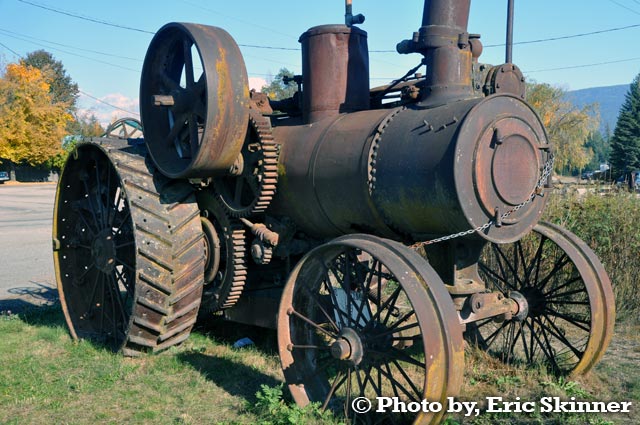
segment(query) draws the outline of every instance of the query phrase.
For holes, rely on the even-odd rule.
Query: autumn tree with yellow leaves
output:
[[[593,156],[592,150],[585,146],[589,136],[597,127],[599,119],[595,105],[589,105],[579,108],[566,99],[566,90],[546,84],[534,84],[527,84],[527,100],[539,115],[547,131],[555,156],[555,170],[560,173],[583,169],[591,160]]]
[[[38,69],[28,65],[12,63],[8,65],[0,77],[0,132],[0,162],[8,163],[13,170],[15,164],[27,163],[31,165],[38,165],[44,163],[62,151],[62,140],[66,133],[65,128],[72,118],[68,111],[69,105],[64,102],[55,102],[52,98],[50,91],[50,85],[45,75]]]

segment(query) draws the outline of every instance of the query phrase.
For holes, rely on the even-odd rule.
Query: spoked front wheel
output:
[[[559,375],[576,375],[588,372],[602,357],[612,337],[615,318],[615,304],[611,283],[599,259],[585,243],[569,231],[548,223],[540,223],[524,238],[512,244],[488,244],[483,252],[479,265],[479,270],[489,289],[501,292],[518,303],[521,312],[509,320],[497,322],[492,319],[485,319],[467,326],[467,338],[507,362],[524,363],[530,365],[543,364]]]
[[[463,349],[462,330],[451,299],[438,276],[428,264],[413,251],[398,243],[366,235],[352,235],[336,239],[311,251],[298,263],[285,287],[278,316],[278,335],[279,351],[286,381],[295,401],[302,406],[314,401],[354,422],[375,423],[402,423],[413,420],[417,423],[436,423],[443,412],[433,413],[416,412],[405,414],[392,414],[389,407],[385,412],[376,412],[382,397],[396,398],[401,403],[419,403],[424,399],[445,404],[447,396],[455,396],[461,384],[463,369]],[[369,414],[359,413],[352,403],[360,397],[373,403]]]

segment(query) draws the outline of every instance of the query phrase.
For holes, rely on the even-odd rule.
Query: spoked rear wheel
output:
[[[286,381],[296,402],[301,405],[317,402],[354,422],[373,423],[437,423],[442,413],[430,414],[415,411],[407,415],[376,412],[377,401],[382,397],[397,397],[401,403],[418,403],[425,399],[445,404],[447,396],[455,395],[461,385],[463,369],[463,348],[462,331],[451,299],[438,276],[425,261],[409,248],[394,242],[366,235],[353,235],[337,239],[313,250],[298,263],[285,287],[278,316],[278,335],[279,351]],[[351,403],[361,396],[373,403],[369,414],[358,413]]]
[[[540,223],[525,238],[512,244],[501,245],[491,244],[485,248],[479,266],[479,270],[489,289],[500,291],[518,302],[522,312],[510,320],[499,322],[487,319],[468,325],[467,337],[484,349],[495,354],[505,361],[531,365],[543,364],[559,375],[576,375],[588,372],[602,357],[612,337],[615,318],[615,303],[610,281],[601,263],[591,249],[575,235],[568,231],[552,224]]]
[[[203,244],[199,213],[192,189],[186,182],[170,180],[150,173],[144,158],[123,142],[102,140],[98,143],[81,144],[67,162],[59,181],[54,212],[54,260],[60,296],[65,317],[73,337],[90,339],[131,356],[144,351],[159,351],[181,342],[187,338],[195,321],[202,293],[204,267]]]

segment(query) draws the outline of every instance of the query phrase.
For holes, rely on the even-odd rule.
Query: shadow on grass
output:
[[[257,349],[265,355],[277,355],[278,351],[277,344],[277,334],[275,330],[237,323],[223,320],[222,318],[210,317],[212,318],[199,319],[194,328],[194,331],[221,342],[232,345],[237,341],[243,338],[249,338]]]
[[[57,289],[37,282],[30,282],[38,286],[34,287],[11,288],[8,292],[18,297],[14,298],[0,300],[0,314],[11,315],[19,315],[23,321],[31,325],[55,327],[65,326],[65,320],[60,306]]]
[[[282,383],[274,378],[244,364],[232,361],[228,359],[215,357],[200,353],[192,353],[182,353],[177,356],[178,360],[190,365],[196,370],[202,374],[205,378],[232,395],[241,397],[251,403],[255,403],[257,400],[255,394],[261,389],[261,385],[266,385],[271,387],[280,385]]]

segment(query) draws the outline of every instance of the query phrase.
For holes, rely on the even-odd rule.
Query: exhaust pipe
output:
[[[422,99],[423,104],[441,103],[454,98],[465,98],[472,94],[471,80],[472,58],[471,46],[467,29],[470,6],[470,0],[425,0],[422,23],[422,27],[416,32],[411,40],[405,40],[398,44],[397,51],[402,54],[413,53],[420,53],[424,55],[427,68],[426,75],[426,87]]]

